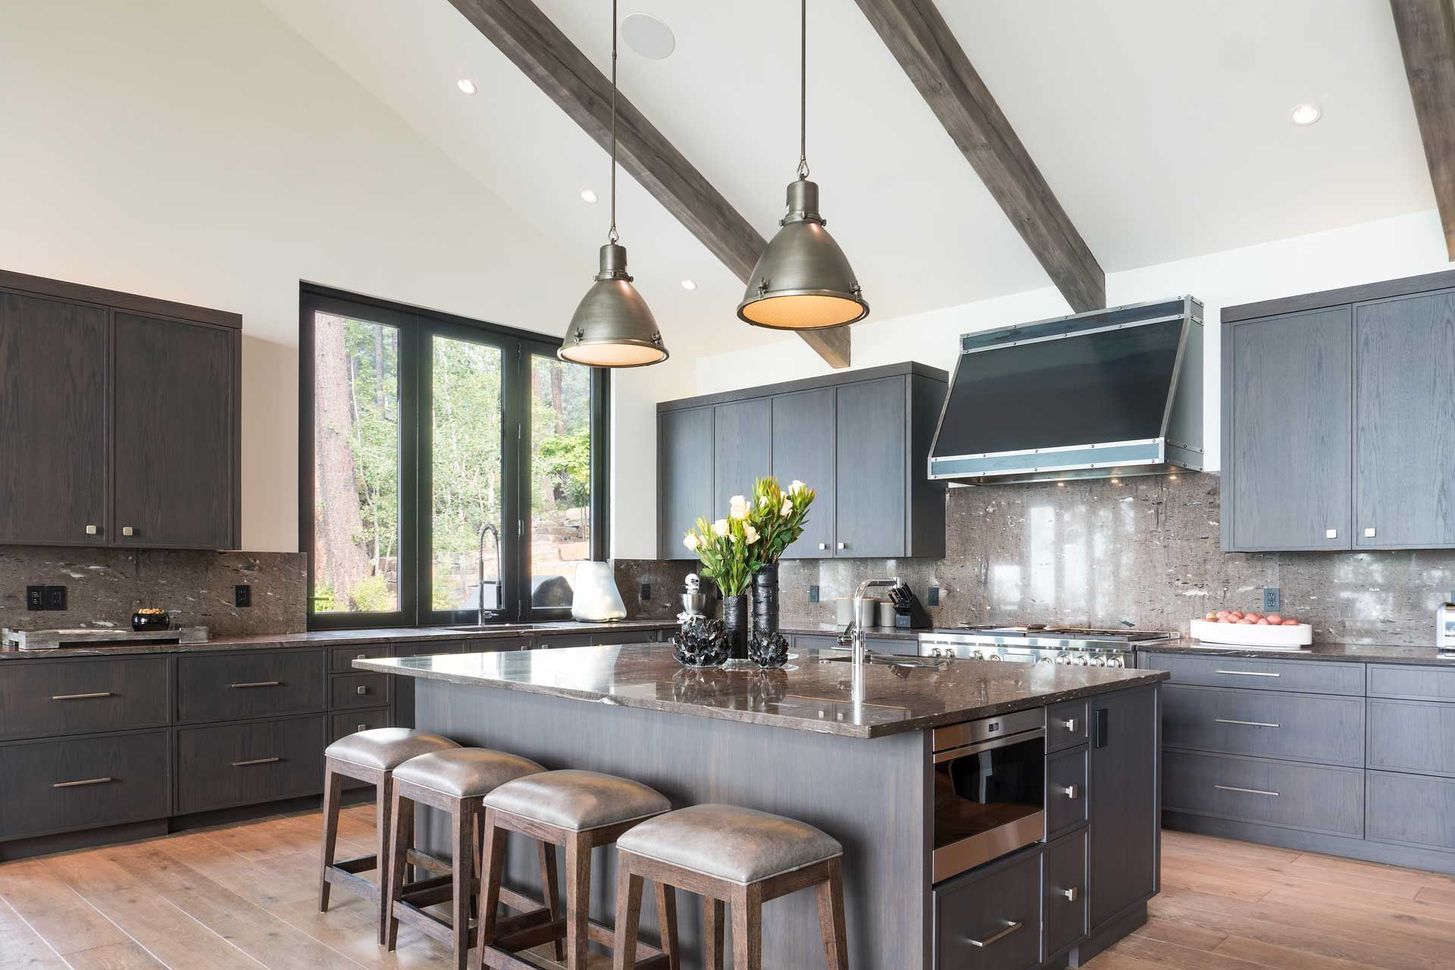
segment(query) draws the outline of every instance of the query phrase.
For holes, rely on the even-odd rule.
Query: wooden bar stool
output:
[[[560,960],[560,940],[566,939],[565,963],[568,970],[586,970],[589,941],[611,947],[614,937],[610,927],[589,920],[591,850],[614,842],[636,824],[670,811],[670,802],[653,788],[628,779],[585,770],[558,770],[527,776],[500,786],[484,798],[485,826],[476,967],[497,970],[530,970],[537,966],[514,955],[518,951],[554,940]],[[566,919],[514,934],[501,933],[496,917],[507,832],[515,832],[551,846],[566,847]],[[646,959],[626,964],[635,968],[678,967],[675,898],[664,886],[657,895],[662,936],[661,948],[640,944]]]
[[[399,923],[404,921],[427,935],[451,946],[457,970],[466,970],[470,942],[471,916],[480,864],[480,830],[485,816],[481,798],[498,786],[545,769],[534,761],[511,754],[483,748],[458,747],[429,753],[404,762],[394,770],[391,814],[393,823],[388,854],[384,944],[389,952],[396,948]],[[449,813],[451,859],[447,866],[438,859],[431,868],[447,870],[448,874],[406,884],[406,867],[411,861],[416,804],[423,804]],[[543,845],[540,856],[545,892],[544,904],[512,892],[504,903],[524,913],[518,920],[524,926],[553,922],[558,916],[554,853]],[[425,909],[450,900],[453,918],[446,920]]]
[[[325,772],[323,810],[323,839],[319,900],[320,912],[328,912],[331,886],[338,885],[373,901],[376,905],[378,942],[383,943],[386,906],[384,867],[391,822],[392,773],[397,766],[421,754],[457,747],[455,742],[440,736],[403,728],[383,728],[357,732],[335,742],[325,749]],[[346,777],[374,785],[376,789],[376,848],[374,854],[336,862],[336,850],[342,783]],[[376,868],[376,883],[359,874]]]
[[[762,970],[762,903],[810,887],[817,887],[820,926],[827,966],[832,970],[847,970],[847,947],[841,870],[842,846],[820,830],[796,820],[740,807],[710,804],[689,807],[643,822],[619,838],[616,904],[615,970],[631,967],[644,878],[653,880],[659,886],[677,887],[704,896],[705,968],[723,970],[723,905],[731,905],[734,970]]]

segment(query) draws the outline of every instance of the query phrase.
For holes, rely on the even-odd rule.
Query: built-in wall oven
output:
[[[1045,838],[1045,739],[1044,710],[1039,708],[934,729],[931,736],[934,795],[932,878],[936,883]]]

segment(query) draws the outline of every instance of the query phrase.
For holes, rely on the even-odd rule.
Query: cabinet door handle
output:
[[[55,783],[51,786],[55,789],[63,789],[96,785],[114,782],[114,778],[110,777],[99,777],[95,778]]]
[[[840,550],[844,550],[848,548],[848,544],[845,542],[838,542],[836,547]]]
[[[1331,528],[1325,531],[1325,537],[1328,539],[1338,539],[1338,530]]]
[[[1078,730],[1078,719],[1073,717],[1062,720],[1061,723],[1063,727],[1066,731],[1074,733]]]
[[[1067,901],[1075,902],[1078,896],[1078,891],[1076,887],[1071,887],[1060,891],[1060,893]]]
[[[1022,928],[1022,922],[1009,922],[1001,930],[982,940],[967,937],[965,941],[975,948],[982,948],[990,946]]]
[[[1078,798],[1079,791],[1077,785],[1073,784],[1066,786],[1058,786],[1057,790],[1063,794],[1069,799],[1074,800]]]
[[[83,700],[88,699],[99,699],[113,696],[112,692],[106,691],[100,692],[80,693],[72,694],[52,695],[51,700],[56,701]]]
[[[367,653],[359,653],[355,659],[359,660],[368,659]]]
[[[1214,723],[1235,725],[1252,726],[1264,728],[1280,728],[1280,724],[1272,722],[1262,722],[1246,720],[1215,718]]]
[[[825,542],[822,542],[817,545],[820,550],[827,550],[829,545]]]
[[[123,536],[127,537],[131,537],[135,535],[135,531],[133,527],[129,526],[123,526],[121,531]]]
[[[356,730],[360,732],[368,729],[368,725],[365,723],[361,723],[356,726]]]
[[[361,696],[367,695],[369,692],[369,688],[364,685],[359,685],[356,689],[357,694]]]
[[[278,763],[282,760],[280,757],[267,757],[265,758],[237,761],[231,763],[231,767],[241,767],[262,765]]]
[[[1276,791],[1263,790],[1221,785],[1216,784],[1212,787],[1216,789],[1230,792],[1251,794],[1274,797],[1278,797],[1280,793]]]
[[[281,686],[281,681],[263,681],[259,682],[253,682],[233,683],[229,685],[232,689],[242,689],[263,688]]]
[[[1250,671],[1236,670],[1216,670],[1216,674],[1242,676],[1269,677],[1276,678],[1281,677],[1281,673],[1273,672]]]
[[[89,524],[85,526],[85,534],[91,536],[97,535],[99,532],[99,527],[93,524]]]
[[[1376,529],[1372,527],[1366,527],[1363,531],[1364,537],[1369,538],[1376,537]]]

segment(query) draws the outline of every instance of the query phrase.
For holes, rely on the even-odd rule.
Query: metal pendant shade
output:
[[[575,311],[558,356],[563,360],[591,366],[619,368],[643,366],[660,362],[668,358],[654,315],[635,287],[626,269],[626,249],[615,243],[608,243],[600,249],[600,271]]]
[[[807,0],[801,0],[800,67],[800,156],[796,180],[787,189],[787,211],[779,229],[758,260],[736,313],[740,319],[755,326],[787,330],[818,330],[847,325],[864,318],[870,310],[847,259],[828,231],[818,206],[818,185],[810,180],[806,154]]]
[[[828,232],[818,209],[818,185],[802,177],[788,186],[788,212],[755,267],[736,315],[744,321],[760,327],[790,330],[824,329],[848,324],[864,318],[870,312],[846,256]]]
[[[669,358],[656,321],[627,271],[626,248],[620,245],[616,222],[616,107],[617,81],[617,2],[612,1],[611,81],[612,91],[610,156],[611,160],[611,212],[608,242],[600,248],[598,273],[593,284],[577,306],[557,356],[564,361],[602,368],[632,368],[658,363]]]

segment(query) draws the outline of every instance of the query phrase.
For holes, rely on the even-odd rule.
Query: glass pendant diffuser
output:
[[[752,325],[774,329],[797,330],[825,329],[849,324],[864,318],[870,310],[846,257],[827,231],[825,221],[818,210],[818,184],[808,179],[809,171],[806,156],[806,0],[801,0],[801,38],[800,159],[796,179],[787,188],[787,211],[780,228],[758,260],[737,311],[739,318]]]
[[[645,366],[666,360],[669,356],[652,312],[633,284],[633,278],[627,271],[626,248],[620,245],[616,222],[616,167],[617,5],[613,0],[612,19],[611,198],[611,221],[607,243],[600,248],[598,275],[574,313],[558,355],[561,360],[591,366],[617,368]]]

